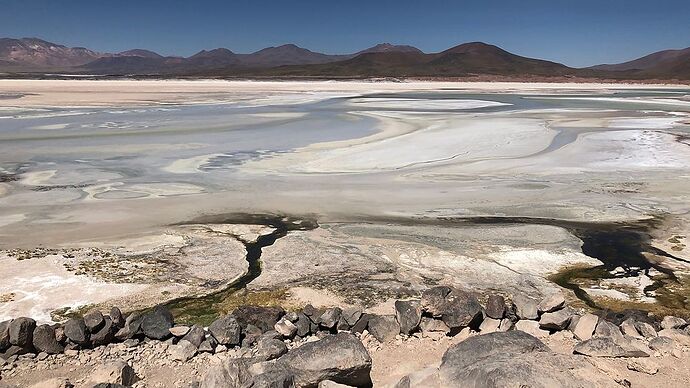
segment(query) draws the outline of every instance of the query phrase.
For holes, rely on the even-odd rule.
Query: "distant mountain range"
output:
[[[618,64],[605,64],[582,69],[572,68],[559,63],[515,55],[496,46],[480,42],[466,43],[438,53],[425,53],[415,47],[384,43],[350,54],[332,55],[315,52],[290,44],[266,48],[250,54],[239,54],[225,48],[201,51],[189,57],[166,57],[145,49],[135,49],[117,53],[102,53],[79,47],[72,48],[35,38],[12,39],[3,37],[0,41],[0,71],[14,73],[35,73],[59,72],[74,74],[172,76],[261,77],[449,77],[494,76],[514,78],[535,77],[574,77],[643,80],[648,79],[671,80],[690,80],[690,49],[660,51],[632,61]]]

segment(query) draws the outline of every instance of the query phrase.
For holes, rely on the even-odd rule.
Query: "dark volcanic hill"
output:
[[[417,76],[442,77],[459,77],[475,75],[532,76],[562,76],[576,74],[578,70],[553,62],[523,57],[510,53],[495,46],[477,42],[460,45],[439,53],[425,54],[418,50],[371,52],[364,53],[348,60],[319,65],[305,66],[287,66],[270,69],[263,74],[294,76],[325,76],[356,77],[394,77]]]
[[[177,57],[165,57],[146,49],[134,49],[114,54],[102,53],[79,47],[71,48],[35,38],[12,39],[3,37],[0,41],[0,72],[21,73],[47,73],[56,71],[79,74],[173,76],[280,77],[459,77],[487,76],[494,79],[507,77],[517,79],[530,78],[571,77],[619,80],[690,80],[690,49],[661,51],[632,61],[619,64],[594,66],[586,69],[574,69],[559,63],[516,55],[493,45],[480,42],[465,43],[441,52],[427,54],[412,46],[382,43],[353,54],[333,55],[316,52],[290,44],[267,48],[248,54],[237,54],[225,48],[201,51],[187,58]]]
[[[670,65],[687,60],[690,56],[690,46],[689,48],[678,50],[665,50],[653,53],[631,61],[617,64],[603,64],[590,67],[591,69],[600,70],[616,71],[637,70],[646,70],[665,65]]]

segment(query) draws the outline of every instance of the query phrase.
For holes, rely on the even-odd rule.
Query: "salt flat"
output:
[[[257,222],[223,214],[283,214],[318,221],[319,229],[292,231],[262,252],[263,272],[247,286],[253,290],[297,287],[322,289],[370,305],[394,295],[409,293],[432,281],[510,292],[544,293],[560,286],[551,279],[566,267],[611,265],[581,251],[582,239],[643,223],[653,245],[670,256],[652,253],[654,265],[672,269],[681,279],[690,274],[686,244],[690,207],[690,111],[688,87],[665,85],[384,82],[130,81],[34,81],[0,80],[0,94],[20,96],[0,100],[0,249],[8,255],[1,265],[9,265],[12,250],[99,248],[117,256],[119,268],[132,259],[116,249],[141,250],[137,238],[173,234],[186,243],[171,248],[162,236],[154,255],[168,270],[138,279],[116,296],[121,303],[136,305],[135,295],[145,287],[148,301],[219,290],[248,270],[242,256],[242,225],[206,226],[199,219],[218,215],[224,224]],[[5,293],[26,288],[22,283],[50,272],[67,280],[73,278],[98,290],[117,281],[89,268],[102,266],[103,257],[82,252],[78,258],[85,273],[65,272],[31,257],[32,265],[22,264],[23,277],[0,275]],[[629,302],[652,303],[655,297],[612,283],[577,280],[593,294],[611,296],[623,292]],[[0,315],[18,315],[28,307],[12,300],[0,303]],[[35,297],[43,311],[60,309],[56,298]],[[223,271],[213,260],[222,248],[231,250]],[[162,280],[173,286],[163,295],[150,294]],[[495,225],[477,222],[459,225],[455,222],[488,217]],[[39,294],[65,292],[58,286],[30,291]],[[73,260],[59,255],[49,258],[56,263]],[[82,303],[108,303],[101,298],[89,298]],[[647,281],[630,273],[631,283]],[[179,225],[191,223],[203,226],[191,229]],[[185,284],[183,273],[194,278]],[[196,260],[202,269],[192,271]]]

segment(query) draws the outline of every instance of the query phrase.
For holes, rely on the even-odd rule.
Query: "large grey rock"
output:
[[[589,313],[580,317],[578,321],[573,330],[573,333],[576,338],[580,340],[587,340],[591,338],[597,326],[599,320],[598,316]]]
[[[678,317],[672,316],[665,316],[662,321],[661,324],[662,329],[678,329],[683,327],[688,323],[683,319]]]
[[[237,320],[241,327],[246,327],[249,323],[259,328],[264,332],[273,330],[276,322],[285,314],[285,310],[279,307],[242,306],[241,306],[234,310],[232,314]]]
[[[635,327],[638,332],[644,337],[650,339],[648,338],[653,338],[658,336],[657,332],[651,324],[644,322],[635,321]]]
[[[474,295],[462,290],[454,289],[446,298],[445,304],[443,305],[441,317],[444,322],[451,330],[455,330],[470,326],[478,326],[481,321],[483,310],[482,306]]]
[[[121,341],[133,338],[141,333],[141,325],[144,318],[143,314],[135,312],[126,317],[125,322],[123,327],[116,332],[115,338]]]
[[[503,318],[505,313],[505,300],[502,296],[493,294],[495,295],[490,295],[487,301],[486,306],[485,312],[488,317],[493,319],[497,319],[499,320]]]
[[[399,300],[395,302],[395,308],[396,318],[400,327],[400,333],[409,335],[416,331],[421,321],[422,311],[421,312],[420,302],[415,300],[409,300],[407,301]]]
[[[288,371],[280,369],[272,369],[263,373],[253,376],[252,381],[253,381],[252,388],[295,388],[294,376]]]
[[[103,318],[103,323],[99,329],[91,334],[90,338],[91,342],[94,347],[108,344],[112,342],[114,337],[114,329],[111,318],[107,316]]]
[[[203,328],[197,325],[193,325],[188,332],[182,339],[187,341],[192,344],[197,348],[201,345],[205,338],[205,332]]]
[[[32,346],[33,333],[36,327],[36,322],[32,318],[22,317],[12,320],[9,326],[9,341],[11,345],[22,347]]]
[[[234,315],[227,315],[220,318],[213,322],[209,327],[209,331],[220,344],[234,346],[241,344],[241,328],[240,324]]]
[[[214,353],[218,345],[219,347],[217,340],[212,336],[208,336],[198,347],[198,352],[201,353]],[[224,346],[226,345],[221,345]]]
[[[420,304],[423,311],[435,317],[441,317],[443,312],[443,308],[446,302],[446,298],[450,293],[452,289],[450,287],[442,286],[437,286],[424,291],[422,294]]]
[[[9,339],[9,328],[11,321],[9,320],[7,321],[0,322],[0,352],[7,350],[10,346],[11,345]]]
[[[288,351],[286,344],[282,341],[277,339],[266,338],[261,340],[257,343],[256,350],[256,356],[259,360],[264,361],[275,359],[287,353]]]
[[[540,327],[544,329],[555,330],[563,330],[567,328],[572,317],[575,313],[572,309],[568,308],[562,308],[564,309],[557,310],[553,312],[547,312],[543,314],[540,318],[539,323]]]
[[[538,319],[538,301],[536,300],[520,294],[513,297],[513,303],[517,317],[523,320],[534,320]]]
[[[89,335],[88,330],[82,318],[71,318],[65,323],[64,328],[64,332],[67,338],[72,342],[81,345],[87,344],[89,341]]]
[[[169,310],[164,306],[157,306],[151,311],[145,314],[141,322],[141,328],[145,336],[151,339],[163,340],[171,336],[169,329],[174,327],[174,322],[173,317]]]
[[[619,328],[614,324],[605,320],[600,319],[597,324],[594,334],[594,337],[605,337],[610,338],[617,342],[623,341],[624,337]]]
[[[370,318],[368,324],[368,330],[379,342],[383,343],[392,341],[400,332],[400,327],[395,317],[393,316],[381,316],[377,315]]]
[[[318,341],[307,343],[298,348],[291,351],[278,359],[276,365],[286,369],[295,376],[295,384],[300,387],[316,387],[320,381],[329,380],[339,383],[354,386],[371,386],[370,374],[372,363],[371,359],[366,349],[357,337],[349,333],[343,333],[335,335],[330,335]]]
[[[574,349],[574,353],[594,357],[648,357],[649,353],[637,347],[632,345],[625,341],[617,341],[612,338],[614,337],[595,337],[588,340],[584,341],[576,345]]]
[[[220,364],[214,364],[209,367],[202,377],[199,388],[224,388],[247,387],[251,386],[253,382],[252,377],[248,370],[247,359],[233,359],[231,358]]]
[[[562,308],[565,304],[565,300],[562,294],[558,293],[554,293],[545,297],[545,298],[541,300],[537,307],[538,312],[543,313],[548,313],[556,311]]]
[[[88,382],[93,385],[94,384],[101,383],[120,384],[126,386],[130,386],[135,383],[138,379],[132,367],[125,362],[120,360],[117,361],[109,362],[96,366],[89,375]],[[90,386],[89,384],[85,384],[85,386]]]
[[[318,321],[320,326],[329,329],[334,329],[340,319],[343,310],[338,307],[334,307],[326,309],[324,313],[319,317]]]
[[[58,354],[63,352],[64,348],[57,340],[55,334],[55,330],[51,326],[47,325],[39,325],[34,329],[33,336],[33,346],[40,352],[44,352],[48,354]]]
[[[186,340],[182,339],[176,344],[168,347],[168,351],[170,355],[173,360],[185,362],[189,360],[194,357],[197,353],[198,347]]]
[[[103,314],[98,310],[91,310],[83,316],[85,324],[90,333],[94,333],[98,331],[102,328],[105,323]]]
[[[347,308],[342,311],[342,318],[346,320],[344,321],[351,327],[355,325],[362,315],[362,311],[360,309],[356,308]]]
[[[610,382],[607,377],[600,373],[590,364],[574,356],[558,354],[550,351],[541,341],[521,331],[507,331],[471,337],[449,348],[443,357],[438,373],[439,386],[450,387],[494,388],[503,387],[529,387],[534,388],[599,386]]]

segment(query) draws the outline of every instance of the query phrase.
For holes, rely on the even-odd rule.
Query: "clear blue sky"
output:
[[[498,45],[516,54],[553,60],[574,66],[623,61],[666,48],[682,48],[690,46],[690,0],[511,0],[507,1],[379,0],[329,0],[307,1],[291,0],[255,1],[185,0],[0,0],[0,37],[33,36],[71,46],[83,46],[101,51],[120,51],[132,48],[148,48],[166,55],[189,55],[205,48],[225,47],[240,53],[251,52],[267,46],[291,43],[317,51],[329,53],[349,53],[383,42],[414,45],[427,52],[439,51],[467,41],[482,41]]]

